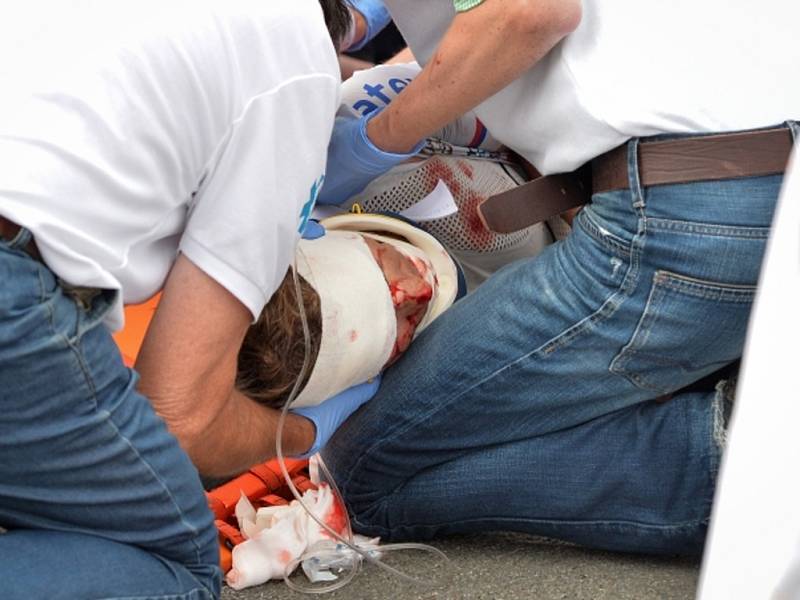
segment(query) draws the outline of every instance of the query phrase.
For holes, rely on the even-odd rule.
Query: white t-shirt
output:
[[[327,145],[338,105],[340,80],[336,55],[317,0],[140,0],[38,1],[19,3],[0,26],[0,214],[32,231],[45,263],[62,279],[72,285],[117,289],[126,304],[145,300],[161,288],[179,250],[234,295],[257,317],[283,277],[324,175]],[[123,321],[121,301],[107,320],[110,327],[119,328]]]
[[[766,0],[757,4],[747,0],[583,0],[582,24],[530,71],[476,108],[476,113],[495,137],[527,158],[544,174],[569,171],[630,138],[665,133],[729,131],[769,126],[800,117],[800,81],[795,75],[800,64],[800,46],[795,39],[800,13],[800,3],[790,0]],[[386,0],[386,4],[418,60],[427,63],[455,15],[452,0]]]

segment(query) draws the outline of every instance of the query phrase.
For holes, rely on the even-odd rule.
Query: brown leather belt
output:
[[[642,186],[683,183],[770,175],[784,173],[794,141],[788,128],[775,129],[647,142],[639,144],[639,175]],[[623,145],[604,154],[592,161],[592,188],[595,193],[629,188],[627,145]]]
[[[774,129],[641,142],[638,147],[639,177],[642,186],[648,186],[771,175],[784,172],[793,144],[792,136],[788,128]],[[627,143],[598,157],[577,172],[542,177],[487,199],[478,206],[478,213],[487,229],[500,233],[517,231],[587,202],[591,199],[591,194],[629,188]]]
[[[14,239],[22,228],[22,227],[0,215],[0,238],[4,239],[5,241],[10,242]],[[41,260],[39,252],[32,237],[28,244],[22,249],[33,258],[37,260]]]

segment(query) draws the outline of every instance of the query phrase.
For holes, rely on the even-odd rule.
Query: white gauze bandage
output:
[[[389,359],[396,340],[397,328],[395,311],[386,281],[361,234],[347,231],[328,231],[324,237],[314,240],[301,240],[298,246],[296,265],[298,272],[318,293],[320,300],[322,331],[319,352],[307,383],[291,406],[298,407],[315,405],[354,385],[362,383],[376,376]]]

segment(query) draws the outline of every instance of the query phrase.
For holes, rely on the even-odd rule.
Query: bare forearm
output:
[[[343,81],[349,79],[356,71],[369,69],[374,66],[374,64],[366,61],[343,54],[339,54],[340,73]]]
[[[230,386],[217,387],[210,382],[210,386],[188,390],[179,390],[172,388],[166,397],[152,392],[147,394],[154,408],[202,474],[211,477],[223,477],[242,472],[252,465],[276,456],[276,441],[280,412],[259,404],[236,390],[231,390]],[[285,421],[282,444],[284,453],[288,456],[302,454],[312,447],[315,439],[315,429],[313,423],[306,418],[289,413]],[[228,391],[214,394],[215,389]],[[142,393],[148,391],[140,386]]]
[[[135,365],[140,374],[139,391],[145,395],[202,473],[209,476],[223,476],[237,473],[274,454],[279,413],[258,404],[234,389],[239,349],[252,317],[244,305],[181,254],[167,280],[161,300]],[[284,447],[287,454],[299,454],[311,448],[315,437],[314,425],[306,418],[290,415],[286,422]]]
[[[405,47],[392,57],[383,64],[402,64],[406,63],[415,62],[416,58],[414,57],[413,53],[409,47]]]
[[[374,144],[385,151],[408,152],[423,138],[442,127],[502,89],[539,61],[566,35],[576,27],[580,19],[580,0],[488,0],[471,11],[458,14],[428,64],[409,86],[379,115],[369,123],[368,134]]]
[[[275,443],[280,412],[276,410],[262,406],[235,390],[213,421],[208,422],[204,430],[183,434],[180,426],[173,428],[179,440],[200,472],[207,476],[222,477],[241,472],[254,464],[275,456]],[[290,413],[287,417],[283,433],[283,450],[286,455],[297,455],[306,451],[313,445],[315,433],[313,424],[307,419]]]

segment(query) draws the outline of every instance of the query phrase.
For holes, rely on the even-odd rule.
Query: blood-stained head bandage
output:
[[[439,242],[429,234],[400,219],[375,214],[347,214],[322,220],[327,234],[315,240],[301,240],[298,246],[296,265],[298,273],[314,288],[320,298],[321,332],[319,352],[307,382],[292,405],[298,407],[315,405],[346,389],[376,376],[402,352],[420,332],[454,302],[459,290],[458,267]]]

